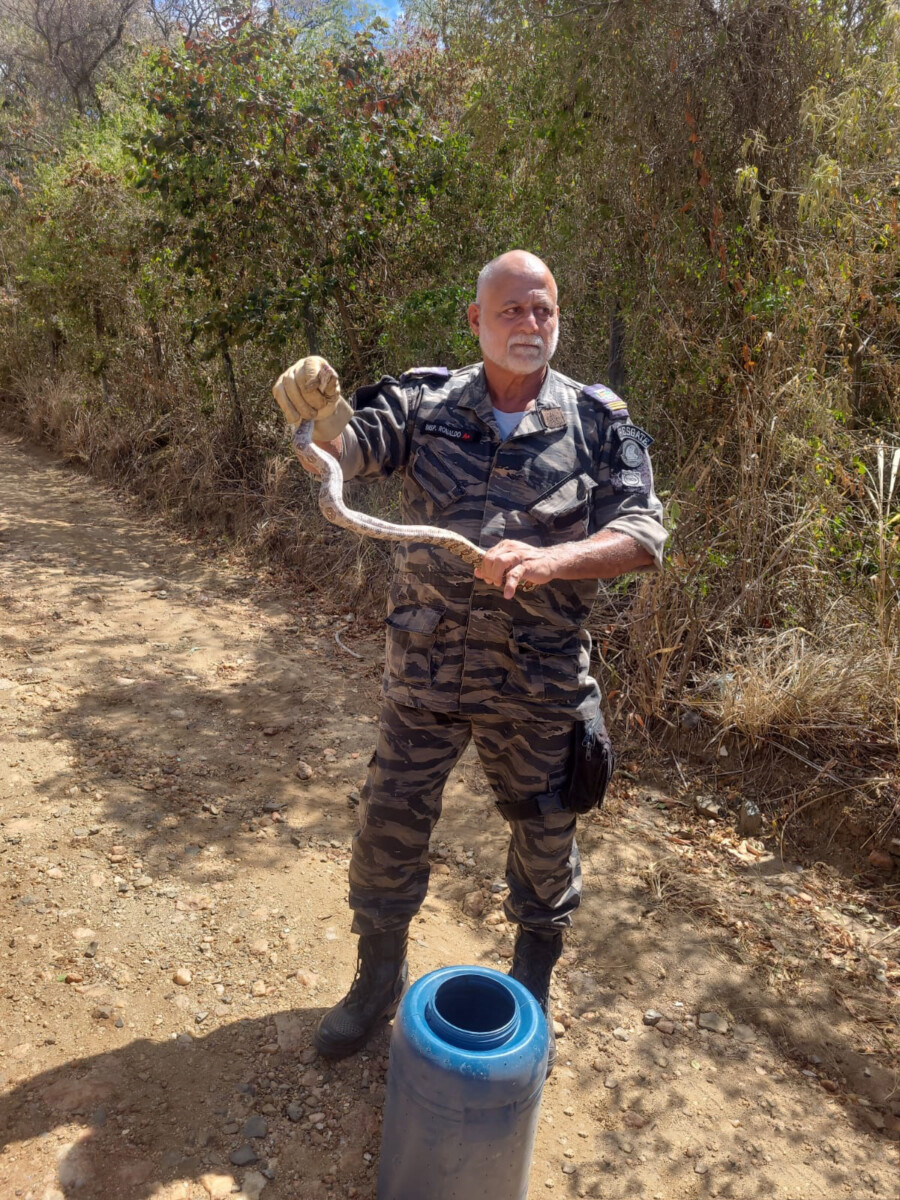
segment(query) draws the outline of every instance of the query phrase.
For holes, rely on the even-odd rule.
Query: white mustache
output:
[[[520,335],[511,339],[507,345],[511,348],[517,346],[533,347],[542,349],[544,345],[543,339],[538,335]]]

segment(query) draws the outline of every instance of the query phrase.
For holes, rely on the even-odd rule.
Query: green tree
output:
[[[138,166],[137,187],[158,197],[159,237],[173,250],[199,312],[194,331],[212,354],[249,341],[280,351],[303,339],[311,351],[320,348],[325,321],[333,314],[359,374],[366,367],[357,313],[377,267],[425,219],[434,200],[452,184],[461,143],[453,134],[443,139],[428,129],[411,81],[398,79],[376,41],[380,26],[331,42],[300,36],[276,20],[259,21],[247,17],[221,33],[205,32],[176,51],[166,49],[149,56],[141,96],[151,120],[133,141]]]

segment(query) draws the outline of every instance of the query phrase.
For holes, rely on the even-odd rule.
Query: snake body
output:
[[[301,464],[321,480],[318,498],[319,509],[329,522],[358,534],[388,541],[423,543],[451,551],[473,568],[480,566],[485,553],[463,536],[454,532],[427,525],[400,525],[350,509],[345,504],[343,498],[343,475],[339,462],[313,443],[313,420],[300,422],[293,434],[292,447]]]

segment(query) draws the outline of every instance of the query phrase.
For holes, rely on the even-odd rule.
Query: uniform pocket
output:
[[[577,634],[518,627],[514,627],[510,641],[511,665],[501,691],[507,695],[531,699],[544,699],[572,701],[578,685],[580,640]]]
[[[466,492],[466,485],[459,477],[452,462],[444,462],[429,446],[420,446],[417,450],[410,466],[410,473],[425,493],[429,502],[429,512],[433,509],[442,510]]]
[[[555,485],[527,506],[528,513],[537,524],[544,529],[547,537],[555,541],[578,540],[587,535],[590,496],[595,486],[594,480],[584,473],[580,473]]]
[[[440,663],[442,654],[436,643],[437,630],[443,615],[442,609],[409,605],[397,605],[386,618],[387,630],[386,665],[388,675],[392,678],[412,685],[429,686]]]

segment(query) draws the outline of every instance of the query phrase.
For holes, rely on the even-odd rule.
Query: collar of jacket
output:
[[[539,393],[510,437],[514,439],[534,433],[564,429],[568,423],[565,411],[560,402],[561,381],[552,369],[548,368]],[[457,408],[468,409],[472,411],[495,432],[499,432],[493,412],[493,407],[484,370],[482,364],[467,382],[457,402]]]

